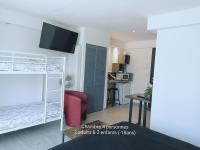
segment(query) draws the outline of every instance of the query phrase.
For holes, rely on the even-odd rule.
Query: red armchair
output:
[[[72,126],[80,126],[82,121],[86,119],[87,113],[87,104],[88,98],[87,94],[83,92],[73,91],[65,91],[64,101],[64,105],[65,121],[67,125]]]

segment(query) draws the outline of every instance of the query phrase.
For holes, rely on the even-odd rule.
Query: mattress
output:
[[[10,130],[14,129],[23,128],[27,126],[44,123],[45,115],[45,107],[44,103],[33,103],[29,104],[25,104],[21,105],[13,106],[0,107],[0,132],[2,132],[5,130]],[[55,118],[59,118],[61,113],[60,105],[58,104],[52,104],[47,106],[47,121],[48,119],[50,120]]]
[[[26,63],[14,63],[13,66],[13,71],[30,72],[42,72],[46,71],[50,73],[55,73],[59,72],[59,73],[63,71],[63,65],[59,64],[46,64],[48,65],[42,64]],[[0,62],[0,71],[12,71],[12,63],[6,62]]]

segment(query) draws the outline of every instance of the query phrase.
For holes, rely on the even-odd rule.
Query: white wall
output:
[[[81,54],[81,47],[79,43],[77,46],[74,54],[70,54],[43,49],[39,48],[39,43],[43,19],[36,17],[23,14],[16,12],[5,10],[0,9],[1,14],[0,15],[0,51],[14,51],[35,53],[44,54],[50,56],[65,56],[67,61],[66,69],[66,73],[72,75],[73,85],[72,89],[79,89],[81,83],[78,80],[80,70],[79,65],[79,58]],[[7,105],[11,105],[30,102],[35,101],[40,101],[42,98],[42,76],[40,75],[34,76],[36,75],[23,75],[19,76],[13,75],[9,76],[5,75],[1,75],[0,82],[0,86],[1,100],[0,106]]]
[[[194,11],[186,11],[184,16],[181,12],[181,16],[176,14],[170,13],[171,17],[166,17],[166,13],[163,17],[159,16],[160,19],[155,19],[154,22],[148,22],[153,24],[148,27],[152,28],[156,21],[159,26],[158,28],[157,41],[157,47],[155,63],[154,81],[154,85],[152,101],[151,118],[151,129],[161,132],[168,135],[188,142],[195,145],[200,146],[200,116],[199,118],[200,110],[200,100],[199,96],[200,74],[199,66],[200,62],[200,41],[199,43],[200,35],[200,24],[191,25],[193,21],[186,16],[191,16],[196,18],[200,13],[196,14],[196,10]],[[181,23],[186,22],[180,26],[179,22],[169,28],[168,24],[164,25],[161,23],[163,19],[168,19],[165,21],[175,21],[180,20]],[[186,21],[181,21],[182,18]],[[198,20],[200,21],[199,17]]]
[[[85,39],[86,43],[87,43],[100,46],[107,47],[109,46],[110,42],[110,33],[103,31],[99,29],[90,28],[86,27],[88,28],[85,28]]]
[[[195,25],[200,23],[200,7],[199,7],[191,9],[183,10],[182,10],[174,12],[152,16],[148,17],[148,29],[151,30],[155,30],[167,28],[172,28],[176,26],[178,26]]]
[[[152,48],[144,48],[142,49],[132,49],[126,50],[126,54],[130,55],[130,64],[127,65],[127,72],[132,73],[134,73],[134,79],[131,86],[131,93],[135,94],[138,93],[144,93],[144,91],[146,88],[149,82],[150,76],[151,60],[152,52]]]
[[[200,82],[200,72],[199,68],[200,60],[200,45],[199,41],[200,37],[200,26],[193,26],[189,27],[186,27],[170,29],[163,30],[158,32],[155,72],[154,83],[152,106],[151,123],[151,127],[152,129],[166,134],[177,138],[200,146],[200,116],[199,118],[200,110],[199,88]]]
[[[115,47],[124,48],[126,42],[114,39],[111,38],[110,42],[110,46]]]
[[[127,42],[124,46],[124,48],[129,49],[134,49],[132,48],[137,49],[151,48],[156,46],[156,40],[146,40],[144,41],[139,41],[131,42]]]
[[[133,42],[129,42],[125,44],[125,48],[126,54],[130,55],[130,64],[127,65],[127,72],[134,73],[134,79],[131,86],[131,93],[135,94],[136,93],[144,93],[144,91],[149,83],[150,75],[151,62],[152,50],[153,47],[156,47],[155,43],[157,42],[154,40],[149,40],[147,41],[141,41]]]

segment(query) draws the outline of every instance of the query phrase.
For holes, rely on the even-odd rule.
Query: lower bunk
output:
[[[37,103],[23,104],[14,106],[10,106],[0,107],[0,134],[1,134],[29,127],[45,123],[61,119],[61,108],[60,104],[54,103],[56,104],[50,104],[47,106],[46,113],[45,112],[45,103],[43,102],[39,103]]]

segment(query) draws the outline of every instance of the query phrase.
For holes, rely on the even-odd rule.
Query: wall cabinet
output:
[[[125,50],[124,50],[120,48],[112,48],[108,49],[110,50],[109,54],[110,54],[109,60],[110,58],[110,63],[117,63],[124,64],[125,59],[124,54],[125,56]]]
[[[119,48],[118,57],[118,63],[120,64],[124,64],[125,60],[125,58],[124,53],[125,55],[124,50],[120,49]]]

